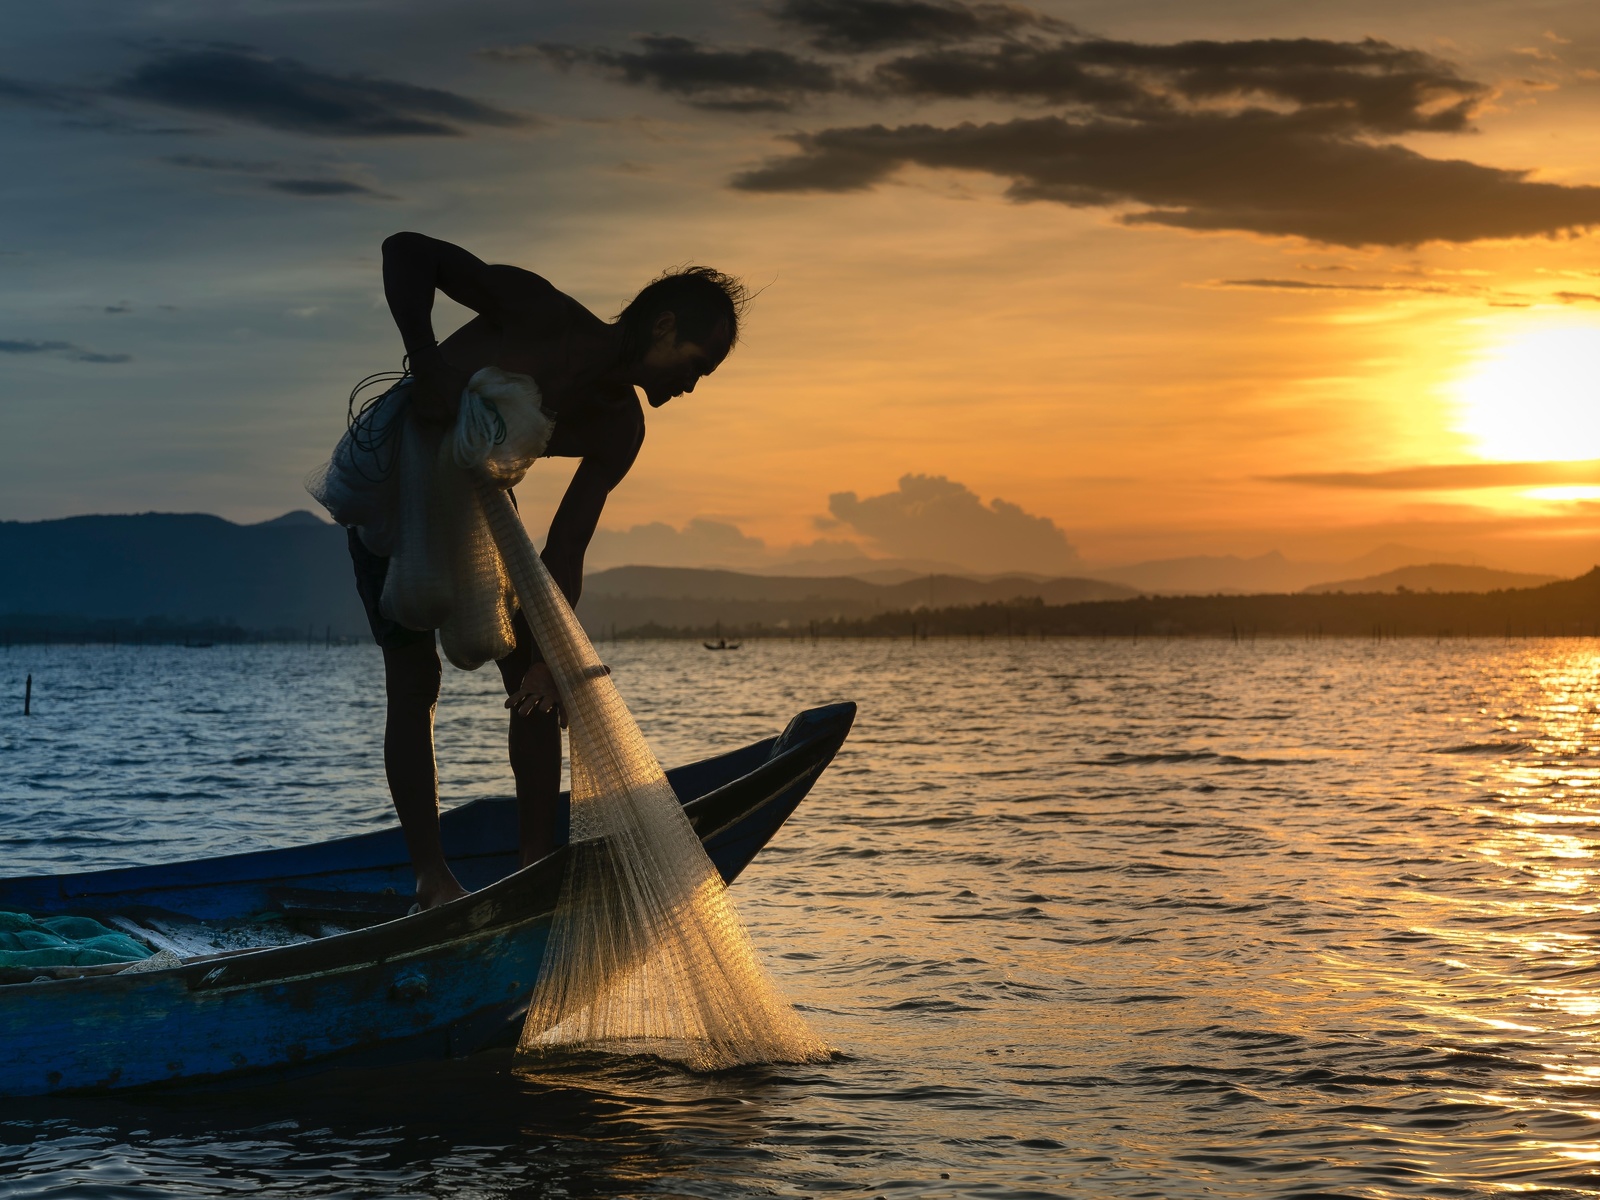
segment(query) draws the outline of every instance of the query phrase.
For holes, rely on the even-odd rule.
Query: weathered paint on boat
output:
[[[227,1081],[277,1072],[461,1056],[514,1037],[537,977],[568,848],[517,872],[514,801],[478,801],[446,814],[442,822],[447,855],[472,896],[428,912],[298,944],[203,959],[161,970],[0,985],[0,1095],[18,1096]],[[286,886],[368,895],[412,887],[404,846],[397,829],[305,846],[153,867],[0,880],[0,907],[102,916],[157,911],[210,921],[248,918],[272,907],[268,889]],[[781,735],[667,773],[718,870],[730,884],[800,803],[847,736],[856,706],[842,703],[801,713]]]

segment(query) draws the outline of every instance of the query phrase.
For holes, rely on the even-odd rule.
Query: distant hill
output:
[[[1096,570],[1097,576],[1145,591],[1167,594],[1259,593],[1297,590],[1320,577],[1325,569],[1319,565],[1293,563],[1277,550],[1250,559],[1238,556],[1197,556],[1144,562]]]
[[[206,514],[147,514],[79,517],[37,522],[0,522],[0,631],[17,640],[56,635],[97,639],[132,635],[129,625],[140,622],[147,633],[224,628],[240,635],[367,637],[366,620],[355,591],[344,530],[302,510],[259,524],[241,525]],[[620,628],[731,624],[776,628],[819,620],[866,617],[889,610],[960,604],[1003,603],[1022,597],[1057,604],[1135,595],[1130,588],[1091,580],[1006,577],[981,581],[940,574],[886,585],[852,577],[787,577],[680,568],[624,567],[589,575],[578,613],[593,634]]]
[[[354,589],[345,531],[302,510],[258,525],[239,525],[211,515],[156,513],[75,517],[41,522],[0,522],[0,622],[22,615],[38,618],[131,621],[155,618],[174,623],[217,622],[253,633],[314,630],[316,636],[364,636],[368,625]]]
[[[1508,589],[1530,588],[1557,581],[1557,576],[1520,573],[1468,565],[1437,563],[1404,567],[1364,578],[1321,583],[1301,589],[1308,594],[1345,593],[1394,593],[1402,591],[1444,593],[1477,593]]]
[[[856,556],[847,558],[818,559],[782,561],[765,566],[747,568],[751,573],[792,577],[851,577],[874,582],[899,582],[931,575],[975,575],[956,564],[933,560],[905,558],[873,558]]]
[[[587,576],[578,613],[592,633],[643,627],[714,627],[717,622],[747,628],[805,627],[812,621],[856,619],[890,611],[1031,599],[1054,605],[1137,596],[1135,589],[1095,580],[1070,578],[1041,581],[1022,576],[980,580],[940,574],[887,585],[849,576],[819,577],[770,576],[688,568],[621,567]]]
[[[817,632],[825,637],[1219,637],[1248,642],[1258,636],[1307,638],[1482,637],[1505,638],[1571,636],[1600,637],[1600,570],[1599,566],[1582,577],[1529,588],[1478,592],[1314,593],[1242,595],[1142,596],[1130,599],[1055,605],[1038,603],[973,605],[884,613],[871,618],[822,623]],[[725,635],[739,637],[763,631],[724,627]],[[682,629],[679,636],[703,636],[704,629]]]
[[[1292,561],[1277,550],[1254,557],[1208,555],[1148,561],[1094,570],[1094,576],[1132,586],[1144,592],[1171,595],[1202,594],[1257,594],[1298,592],[1326,581],[1355,579],[1410,566],[1440,561],[1439,552],[1395,544],[1386,544],[1356,558],[1341,562]]]

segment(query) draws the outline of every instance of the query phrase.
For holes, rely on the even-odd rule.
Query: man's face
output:
[[[715,370],[726,357],[731,347],[727,322],[719,321],[703,341],[679,340],[675,317],[670,313],[662,313],[653,327],[654,341],[641,362],[642,384],[651,407],[659,407],[675,396],[692,392],[700,379]]]

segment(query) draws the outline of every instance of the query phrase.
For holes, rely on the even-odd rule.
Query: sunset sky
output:
[[[0,131],[8,166],[0,193],[0,520],[142,510],[207,511],[248,522],[311,505],[300,484],[342,431],[348,388],[401,355],[381,294],[377,248],[386,233],[412,228],[538,272],[607,318],[665,266],[709,262],[758,288],[742,346],[697,392],[651,414],[644,452],[603,519],[609,558],[756,566],[822,539],[812,556],[867,553],[1066,574],[1098,565],[1201,553],[1345,560],[1392,542],[1510,569],[1580,572],[1600,560],[1600,237],[1600,19],[1594,3],[1151,2],[1002,4],[877,0],[782,0],[720,5],[106,0],[12,7],[0,56]],[[556,500],[571,464],[539,466],[520,494],[533,526]],[[440,336],[463,315],[441,303]]]

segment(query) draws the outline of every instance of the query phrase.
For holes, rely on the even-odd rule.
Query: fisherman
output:
[[[579,602],[584,555],[611,490],[624,478],[637,457],[646,430],[637,388],[654,409],[687,392],[719,366],[736,342],[745,293],[737,280],[706,267],[670,271],[645,287],[609,324],[529,270],[485,263],[460,247],[410,231],[386,238],[382,248],[385,296],[405,347],[410,375],[410,419],[445,427],[454,422],[459,399],[473,373],[487,365],[533,378],[556,426],[545,454],[581,460],[549,527],[542,561],[570,604]],[[389,560],[371,553],[352,528],[349,541],[357,583],[376,640],[383,650],[387,701],[384,750],[386,776],[417,878],[416,903],[425,910],[467,894],[443,857],[432,723],[442,675],[434,631],[407,628],[385,617],[378,608]],[[521,862],[525,867],[556,848],[562,715],[554,682],[520,609],[514,616],[515,649],[498,661],[510,711],[509,754],[518,800]],[[442,342],[436,339],[430,314],[438,291],[478,314]]]

